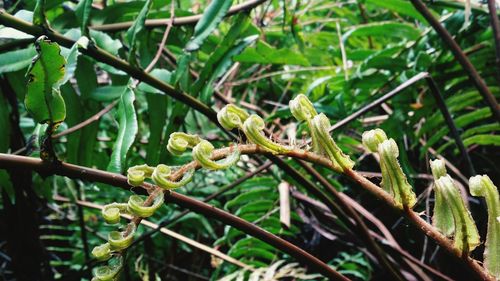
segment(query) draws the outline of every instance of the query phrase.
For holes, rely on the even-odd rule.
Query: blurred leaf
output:
[[[304,58],[302,54],[285,48],[280,49],[276,49],[272,47],[268,44],[262,41],[258,41],[255,48],[248,48],[239,55],[235,56],[234,60],[236,61],[248,63],[273,64],[284,64],[306,66],[310,65],[308,61]]]
[[[213,72],[213,68],[215,64],[223,58],[223,57],[234,44],[242,32],[249,26],[250,22],[249,16],[244,13],[240,13],[235,19],[233,24],[222,41],[217,45],[214,52],[210,55],[201,72],[191,91],[194,93],[198,93],[206,83],[206,82],[209,77]]]
[[[196,25],[193,36],[190,40],[186,45],[185,49],[190,52],[195,51],[199,49],[203,42],[213,31],[218,25],[222,20],[231,6],[233,1],[231,0],[213,0],[206,9],[201,18]]]
[[[61,86],[61,93],[64,95],[66,103],[67,111],[72,113],[67,116],[65,121],[68,126],[71,127],[83,121],[83,117],[82,104],[80,98],[73,88],[69,82]],[[78,164],[81,138],[82,134],[82,130],[78,130],[66,136],[67,137],[66,152],[66,157],[65,161],[71,163]]]
[[[93,0],[81,0],[77,5],[75,10],[75,14],[80,24],[80,26],[81,32],[83,36],[89,36],[88,32],[89,32],[88,26],[90,19],[90,15],[92,8],[92,4]]]
[[[2,132],[4,136],[9,136],[11,128],[9,116],[10,112],[7,101],[4,97],[4,94],[0,92],[0,128],[2,128]],[[3,190],[8,196],[11,202],[14,203],[15,201],[15,194],[12,183],[8,174],[6,170],[0,169],[0,191]],[[10,146],[10,137],[2,137],[0,140],[0,153],[7,153]]]
[[[153,0],[146,0],[143,7],[140,12],[133,24],[127,31],[126,37],[127,39],[130,50],[129,51],[129,62],[135,65],[135,53],[138,41],[137,37],[145,28],[145,22],[150,8]]]
[[[135,140],[138,130],[137,118],[134,106],[135,96],[134,92],[128,87],[123,93],[120,99],[117,115],[118,115],[119,129],[118,135],[114,144],[110,162],[108,166],[107,170],[112,172],[119,173],[123,172],[127,164],[126,163],[127,154]]]
[[[366,0],[366,3],[376,6],[382,7],[390,10],[396,13],[409,16],[418,20],[423,23],[427,22],[423,16],[416,10],[410,2],[402,0],[386,0],[382,1],[374,0]]]
[[[481,134],[479,135],[475,135],[471,137],[467,138],[463,140],[465,146],[468,147],[472,145],[489,145],[500,146],[500,136],[498,135]]]
[[[148,144],[146,150],[146,163],[149,165],[155,165],[159,164],[160,152],[161,150],[157,149],[161,146],[161,139],[165,125],[167,120],[167,116],[168,100],[166,95],[150,93],[149,92],[146,96],[148,105],[149,121],[149,126],[150,134],[148,140]]]
[[[165,83],[170,84],[172,83],[172,76],[171,72],[165,69],[153,69],[149,74],[154,77]],[[145,92],[151,93],[164,94],[163,92],[143,82],[142,82],[138,84],[138,89]]]
[[[410,40],[416,40],[420,35],[420,31],[412,25],[406,23],[390,22],[376,22],[372,23],[366,24],[356,26],[347,31],[342,37],[342,41],[346,42],[349,38],[359,36],[374,36],[393,37]]]
[[[25,49],[21,49],[0,54],[0,73],[16,71],[21,70],[25,68],[31,64],[33,58],[36,54],[36,49],[32,46],[29,47]]]
[[[45,27],[48,26],[46,17],[45,12],[45,0],[36,0],[36,4],[33,13],[33,23],[34,25],[43,26]]]
[[[91,93],[90,98],[96,101],[105,102],[107,102],[115,100],[118,98],[120,98],[128,86],[124,85],[125,86],[109,86],[99,87],[97,88]]]
[[[200,101],[207,103],[212,95],[213,91],[213,84],[216,79],[226,73],[230,67],[233,63],[232,58],[236,55],[242,52],[246,47],[254,42],[258,37],[257,35],[253,36],[250,36],[244,39],[238,44],[229,50],[221,59],[213,71],[210,78],[208,80],[206,85],[203,89],[200,95]]]

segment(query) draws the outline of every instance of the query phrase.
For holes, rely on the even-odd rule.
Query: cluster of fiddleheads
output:
[[[435,182],[435,204],[433,222],[435,228],[448,237],[453,237],[455,249],[465,256],[481,242],[473,220],[459,191],[446,171],[444,164],[441,160],[431,161],[431,167]],[[127,203],[113,203],[105,206],[102,213],[106,222],[113,224],[119,223],[121,214],[128,214],[140,219],[151,216],[163,203],[164,190],[179,188],[191,181],[195,170],[192,165],[187,165],[183,168],[176,168],[161,164],[155,167],[145,165],[133,166],[128,171],[128,181],[131,186],[141,186],[148,178],[158,187],[150,190],[150,195],[146,200],[137,195],[132,195]],[[417,202],[415,194],[398,161],[399,151],[397,144],[393,139],[389,139],[380,128],[363,133],[362,140],[364,146],[371,152],[379,156],[382,175],[382,189],[393,198],[394,206],[402,210],[411,210]],[[329,133],[330,123],[327,117],[322,113],[318,114],[313,105],[305,95],[299,95],[289,103],[292,115],[300,122],[306,123],[312,140],[312,151],[318,156],[328,159],[333,170],[341,172],[352,170],[354,163],[337,145]],[[237,129],[242,130],[248,141],[269,153],[287,155],[294,151],[304,151],[294,147],[281,144],[266,137],[264,120],[256,114],[250,114],[241,108],[231,104],[224,107],[217,115],[219,123],[227,130]],[[489,217],[484,266],[492,274],[498,278],[500,274],[500,206],[498,192],[488,176],[477,176],[470,179],[470,188],[472,195],[485,197],[488,205]],[[238,145],[230,147],[229,153],[216,155],[214,146],[209,142],[196,135],[177,132],[170,134],[167,147],[168,151],[174,155],[180,155],[192,148],[192,159],[202,167],[211,170],[227,169],[239,160],[240,152]],[[93,253],[96,258],[103,261],[108,261],[108,265],[95,269],[95,280],[113,280],[121,268],[123,251],[132,243],[137,221],[132,221],[121,232],[115,231],[111,232],[107,243],[93,249]]]
[[[121,215],[129,215],[140,219],[150,217],[164,202],[164,191],[181,187],[185,185],[191,181],[195,171],[194,167],[182,172],[182,177],[179,179],[175,178],[176,168],[162,164],[152,167],[144,164],[135,166],[128,169],[127,174],[128,183],[132,186],[142,186],[148,178],[157,187],[150,190],[147,198],[137,195],[130,196],[127,203],[119,203],[115,202],[104,206],[102,210],[102,215],[105,221],[109,224],[119,224]],[[133,220],[124,227],[122,231],[113,231],[108,234],[108,242],[94,248],[92,253],[95,258],[100,261],[108,261],[107,265],[101,266],[94,269],[94,281],[99,281],[116,280],[119,272],[123,264],[123,252],[132,244],[138,221]],[[187,148],[192,148],[192,158],[199,163],[201,167],[212,170],[226,169],[233,165],[239,160],[240,152],[236,149],[224,159],[217,161],[211,159],[214,146],[209,142],[195,135],[177,132],[171,134],[168,143],[167,148],[173,155],[179,155],[186,151]]]

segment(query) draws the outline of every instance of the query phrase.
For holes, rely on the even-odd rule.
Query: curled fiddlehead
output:
[[[289,105],[292,114],[297,120],[301,122],[305,122],[312,119],[313,118],[318,114],[310,100],[304,95],[303,94],[299,94],[292,100],[290,100]]]
[[[383,142],[388,139],[384,131],[380,129],[377,128],[372,130],[363,132],[362,136],[362,140],[363,144],[369,151],[374,152],[378,152],[378,146]]]
[[[104,244],[100,245],[93,248],[92,253],[92,254],[97,260],[101,261],[105,261],[111,258],[111,250],[109,242]]]
[[[322,152],[318,142],[318,136],[317,138],[316,133],[312,128],[312,119],[318,114],[310,100],[303,94],[300,94],[288,103],[292,114],[298,122],[306,122],[311,134],[312,141],[313,151],[320,153]]]
[[[164,189],[173,189],[181,187],[185,185],[191,181],[194,174],[195,169],[189,169],[185,174],[184,172],[183,178],[179,181],[173,181],[169,179],[172,173],[172,169],[168,166],[163,164],[159,164],[155,169],[152,175],[152,178],[155,184]]]
[[[129,211],[134,215],[142,218],[146,218],[152,216],[157,209],[163,204],[164,200],[164,196],[163,192],[159,192],[154,198],[153,203],[149,206],[144,206],[145,201],[144,198],[138,195],[133,195],[129,197],[128,206]]]
[[[399,151],[397,144],[393,139],[387,139],[386,133],[379,129],[375,129],[367,132],[363,132],[362,141],[366,148],[372,152],[377,152],[380,157],[380,163],[382,175],[382,180],[381,187],[387,192],[392,195],[396,204],[399,208],[403,208],[405,206],[412,208],[416,202],[416,196],[403,171],[398,161]]]
[[[108,234],[108,242],[110,246],[111,250],[117,251],[125,249],[129,247],[133,241],[133,238],[136,230],[136,226],[133,222],[128,224],[124,231],[113,231]]]
[[[101,212],[104,219],[108,224],[115,224],[119,223],[120,219],[120,214],[123,213],[128,213],[127,204],[123,203],[118,203],[114,203],[108,204],[104,206]]]
[[[391,191],[398,205],[403,206],[407,206],[412,209],[416,202],[416,196],[403,171],[398,161],[399,151],[396,142],[392,139],[383,141],[379,146],[378,151],[380,156],[380,160],[382,175],[382,181],[381,185],[387,190]]]
[[[488,226],[485,244],[484,259],[484,267],[494,276],[498,279],[500,279],[500,201],[498,189],[487,175],[470,177],[469,182],[470,193],[474,196],[478,196],[485,197],[488,211]]]
[[[438,206],[438,208],[450,208],[454,222],[454,247],[464,254],[466,254],[473,250],[476,246],[480,244],[480,238],[475,224],[469,211],[466,206],[458,189],[455,185],[452,178],[448,175],[439,177],[441,178],[435,180],[435,184],[434,186],[436,193],[440,192],[442,197],[443,195],[445,206]]]
[[[264,130],[265,126],[264,120],[260,117],[258,115],[252,114],[246,120],[243,124],[243,129],[244,133],[249,140],[253,143],[258,145],[268,151],[277,154],[282,153],[286,153],[292,150],[292,148],[284,146],[280,144],[274,142],[264,136],[262,131]]]
[[[108,265],[97,267],[93,270],[93,274],[94,276],[92,280],[93,281],[110,281],[115,280],[118,275],[118,274],[123,266],[123,258],[122,256],[118,256],[109,260]]]
[[[217,115],[218,122],[222,125],[221,126],[227,130],[231,130],[235,128],[241,129],[245,120],[249,117],[249,114],[244,110],[232,104],[228,104],[219,111]]]
[[[175,155],[181,155],[187,148],[191,148],[193,147],[201,141],[200,137],[196,135],[193,135],[180,132],[175,132],[170,135],[167,146],[167,150],[171,153]]]
[[[128,183],[132,186],[141,186],[146,178],[150,178],[154,170],[154,167],[151,167],[145,164],[141,165],[139,165],[131,167],[127,170],[127,177]]]
[[[442,192],[440,192],[435,188],[435,199],[433,215],[432,220],[433,226],[437,228],[440,232],[449,237],[453,235],[455,228],[454,220],[452,212]],[[447,175],[446,167],[443,160],[437,159],[435,160],[431,160],[430,163],[432,174],[435,180]]]
[[[316,146],[320,150],[319,153],[324,154],[329,157],[333,164],[335,168],[340,169],[343,171],[346,169],[352,169],[355,163],[348,157],[350,156],[345,155],[337,145],[329,133],[330,123],[328,118],[322,112],[312,119],[311,124],[311,133],[316,140],[318,145]]]
[[[202,167],[207,169],[214,170],[226,169],[235,164],[239,160],[240,154],[239,150],[237,148],[228,156],[222,160],[216,161],[211,160],[212,153],[215,147],[209,142],[205,140],[201,140],[193,149],[192,155],[195,160],[199,162]]]

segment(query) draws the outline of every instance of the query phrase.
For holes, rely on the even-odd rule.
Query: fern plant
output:
[[[228,105],[219,112],[218,119],[226,129],[240,128],[252,145],[238,144],[216,150],[212,144],[198,136],[179,132],[172,133],[168,142],[168,150],[175,155],[179,155],[191,147],[193,162],[176,168],[161,164],[155,167],[140,165],[128,169],[128,183],[133,186],[141,186],[146,179],[151,179],[154,184],[152,188],[148,190],[149,196],[144,200],[136,195],[130,197],[128,204],[114,203],[107,205],[103,210],[103,216],[108,223],[118,223],[120,214],[133,214],[132,222],[127,225],[122,232],[114,231],[109,234],[107,243],[95,248],[93,254],[100,260],[109,260],[107,266],[99,267],[94,270],[95,280],[114,280],[121,267],[123,253],[132,242],[137,225],[141,219],[152,215],[162,202],[165,190],[182,187],[192,179],[196,167],[214,170],[227,169],[238,161],[241,154],[260,153],[301,157],[313,162],[321,162],[334,171],[352,175],[353,162],[339,148],[329,133],[330,123],[324,114],[317,114],[307,97],[300,95],[290,102],[293,115],[300,121],[307,121],[311,133],[313,152],[290,146],[286,146],[267,138],[264,134],[265,124],[262,118],[257,115],[248,113],[235,105]],[[441,160],[431,161],[431,167],[435,180],[436,201],[433,220],[435,229],[448,236],[453,237],[453,248],[462,256],[468,259],[468,254],[480,243],[477,229],[470,213]],[[376,129],[363,133],[363,143],[367,149],[379,154],[382,173],[382,187],[378,193],[388,196],[393,207],[410,213],[416,202],[416,197],[398,161],[399,150],[394,140],[388,139],[384,131]],[[493,192],[495,188],[487,177],[473,177],[471,181],[471,189],[475,195],[483,195],[487,197],[491,221],[486,244],[488,248],[485,268],[497,278],[498,240],[497,232],[498,220],[498,193]],[[259,277],[260,272],[253,275]]]

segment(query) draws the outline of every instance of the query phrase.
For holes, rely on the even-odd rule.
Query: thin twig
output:
[[[61,132],[57,134],[52,135],[52,138],[59,138],[77,131],[89,125],[94,122],[98,121],[101,117],[107,113],[117,104],[118,104],[119,100],[117,99],[111,103],[103,109],[94,115],[78,124]]]
[[[294,69],[280,71],[272,72],[262,75],[255,77],[240,80],[232,82],[228,82],[225,84],[229,84],[232,86],[236,86],[245,84],[261,80],[267,78],[279,75],[294,73],[313,71],[329,70],[333,70],[337,67],[333,66],[320,66],[316,67],[306,67]]]
[[[172,28],[175,15],[175,1],[171,1],[171,7],[170,11],[171,15],[170,20],[165,30],[160,44],[155,55],[155,56],[148,66],[145,68],[145,72],[150,72],[158,61],[162,54],[163,49],[166,44],[167,39],[171,29]]]

